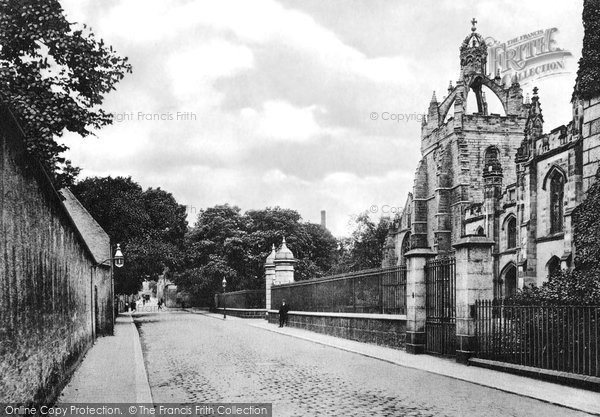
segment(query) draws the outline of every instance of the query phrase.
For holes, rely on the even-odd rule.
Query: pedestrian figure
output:
[[[288,324],[288,319],[289,305],[287,305],[285,299],[283,299],[279,311],[279,327],[283,327],[283,326]]]
[[[158,302],[158,310],[161,310],[162,308],[162,300],[161,298]]]
[[[136,311],[136,303],[135,301],[131,301],[130,306],[130,308],[132,312],[135,311]]]

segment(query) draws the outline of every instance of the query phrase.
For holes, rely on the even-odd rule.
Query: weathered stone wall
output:
[[[98,318],[100,332],[106,324],[106,271],[93,271],[93,259],[67,214],[58,195],[37,163],[25,153],[21,133],[9,112],[0,108],[0,168],[1,174],[0,228],[2,232],[0,243],[0,372],[0,402],[38,403],[52,401],[78,361],[92,343],[94,330],[93,284],[98,285],[98,300],[103,300],[98,309],[103,318]]]
[[[226,307],[225,312],[226,316],[231,316],[243,318],[249,318],[253,319],[258,318],[264,319],[266,316],[267,309],[243,309],[235,308],[231,309]],[[217,313],[224,314],[224,309],[222,308],[216,308]]]
[[[363,342],[381,345],[399,349],[404,348],[406,339],[406,320],[405,316],[392,319],[374,316],[367,317],[367,315],[355,316],[332,313],[303,313],[290,312],[288,316],[288,323],[289,327],[295,327],[333,336]],[[277,311],[271,310],[268,315],[268,323],[279,324],[279,315]]]
[[[112,287],[112,280],[110,267],[93,268],[93,280],[94,286],[93,291],[98,293],[93,293],[94,301],[94,332],[96,336],[104,336],[113,334],[113,316],[114,302],[111,298],[113,292]]]
[[[590,100],[585,100],[584,105],[584,114],[583,119],[584,123],[582,132],[584,140],[583,147],[583,192],[587,191],[592,183],[595,181],[595,175],[600,165],[600,97],[596,97]]]

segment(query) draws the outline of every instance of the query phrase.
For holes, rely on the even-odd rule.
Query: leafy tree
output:
[[[582,99],[588,100],[600,94],[600,85],[597,80],[600,80],[600,0],[584,0],[583,18],[584,32],[582,55],[580,59],[576,85],[574,95]]]
[[[115,85],[132,69],[126,58],[120,57],[112,48],[96,37],[86,25],[80,26],[68,21],[59,2],[55,0],[0,0],[0,92],[2,100],[10,105],[24,130],[29,151],[38,158],[59,187],[72,182],[79,171],[60,155],[68,148],[55,141],[66,130],[77,133],[84,137],[90,135],[93,129],[98,129],[111,123],[112,116],[100,108],[107,93],[115,89]]]
[[[149,276],[154,279],[166,268],[176,270],[184,265],[183,249],[185,236],[187,230],[186,211],[184,206],[178,204],[171,194],[159,188],[150,188],[145,191],[129,177],[111,177],[99,178],[86,178],[73,186],[73,192],[91,214],[109,235],[113,243],[120,243],[126,259],[125,266],[115,270],[115,292],[120,293],[132,293],[137,291],[141,282],[145,277]]]
[[[383,254],[383,248],[388,231],[390,219],[382,216],[376,224],[370,219],[368,211],[358,215],[355,220],[356,227],[349,238],[343,239],[339,242],[339,251],[338,256],[340,261],[335,270],[336,273],[366,269],[377,268],[381,266]]]
[[[226,277],[228,292],[243,289],[259,289],[264,287],[264,261],[271,251],[272,244],[280,245],[284,235],[299,262],[296,266],[295,275],[296,280],[306,279],[323,275],[335,263],[337,242],[331,234],[320,226],[302,222],[301,216],[296,211],[278,207],[259,210],[250,210],[242,214],[238,207],[226,205],[220,205],[200,211],[195,228],[186,235],[185,268],[173,278],[177,284],[195,293],[208,291],[210,294],[199,294],[203,299],[212,302],[212,294],[221,291],[221,280]]]
[[[114,243],[123,243],[134,237],[141,236],[151,228],[152,220],[143,203],[144,199],[143,188],[129,177],[110,177],[101,177],[86,178],[72,187],[72,191],[81,202],[108,234]]]

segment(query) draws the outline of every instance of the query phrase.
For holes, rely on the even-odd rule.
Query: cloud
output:
[[[213,38],[207,42],[175,52],[166,58],[165,70],[170,80],[173,94],[181,101],[207,102],[216,105],[221,101],[220,93],[213,88],[214,82],[219,79],[230,77],[244,71],[252,69],[254,65],[253,53],[248,47]]]
[[[245,108],[240,111],[241,121],[245,129],[255,132],[256,139],[260,140],[301,142],[314,139],[318,136],[333,131],[330,129],[323,129],[317,122],[315,117],[317,113],[325,114],[325,109],[316,105],[300,108],[296,107],[285,101],[278,100],[264,102],[260,111],[250,108]]]
[[[470,30],[470,19],[477,16],[481,33],[502,40],[543,27],[559,26],[561,46],[578,53],[580,10],[565,2],[547,7],[546,3],[511,0],[501,6],[490,0],[460,2],[425,0],[422,6],[408,7],[400,2],[356,2],[351,11],[317,1],[233,0],[208,1],[118,0],[64,0],[63,5],[72,19],[90,24],[95,33],[131,59],[134,69],[105,101],[107,110],[135,116],[102,130],[96,138],[83,139],[68,134],[64,140],[72,148],[68,155],[88,175],[131,175],[144,186],[160,186],[172,192],[182,203],[199,208],[226,202],[248,209],[279,205],[296,209],[308,220],[318,222],[320,210],[327,209],[330,228],[338,235],[347,233],[349,216],[369,209],[371,205],[401,205],[412,188],[414,172],[420,155],[420,123],[370,120],[370,112],[412,114],[425,112],[433,89],[441,99],[449,80],[458,78],[458,46]],[[568,79],[539,86],[548,128],[564,122],[569,109],[568,94],[573,83]],[[156,114],[187,112],[195,116],[192,120],[138,121],[137,112]]]

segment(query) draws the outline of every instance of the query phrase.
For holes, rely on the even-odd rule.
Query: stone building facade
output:
[[[526,98],[516,78],[509,84],[504,84],[498,73],[488,76],[486,70],[488,47],[476,28],[474,20],[472,30],[460,47],[460,68],[458,82],[449,85],[447,95],[439,102],[434,93],[422,125],[421,144],[422,157],[417,166],[413,190],[408,196],[404,210],[393,222],[385,244],[383,267],[408,263],[405,254],[416,249],[429,249],[438,256],[455,256],[457,243],[467,236],[481,236],[493,241],[492,252],[493,264],[492,275],[494,297],[503,297],[528,284],[542,284],[553,271],[573,267],[574,252],[571,213],[582,200],[598,168],[600,156],[600,96],[589,98],[576,88],[572,100],[572,120],[545,133],[541,95],[536,87]],[[486,94],[496,96],[502,107],[502,114],[489,113]],[[468,98],[476,102],[476,111],[470,114],[466,111]],[[592,52],[584,48],[584,56]]]

